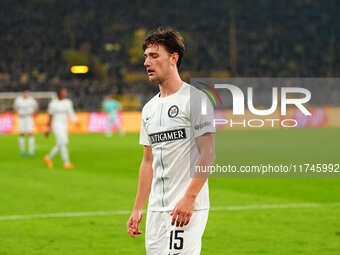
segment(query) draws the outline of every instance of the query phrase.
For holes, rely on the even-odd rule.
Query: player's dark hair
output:
[[[154,45],[160,45],[164,46],[167,51],[171,54],[174,53],[178,53],[179,57],[177,63],[177,68],[179,69],[185,51],[184,40],[180,33],[174,30],[170,29],[167,29],[159,28],[155,30],[150,32],[145,39],[142,47],[144,52],[149,46]]]

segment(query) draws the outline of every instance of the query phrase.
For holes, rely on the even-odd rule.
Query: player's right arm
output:
[[[51,130],[51,126],[53,115],[49,114],[48,116],[47,127],[45,133],[46,137],[47,136],[50,134]]]
[[[137,235],[142,233],[140,229],[139,230],[139,225],[142,219],[143,215],[143,209],[149,196],[151,190],[151,186],[153,177],[153,172],[152,165],[153,159],[152,150],[151,146],[144,146],[144,150],[143,157],[140,167],[138,185],[137,193],[133,210],[129,219],[127,223],[127,230],[130,236],[134,237]]]
[[[17,114],[18,114],[18,104],[19,100],[20,99],[16,98],[13,105],[14,113]]]
[[[52,116],[53,112],[53,103],[52,105],[53,100],[49,103],[48,108],[48,118],[47,125],[45,133],[46,137],[47,136],[50,134],[51,130],[52,121],[53,115]]]

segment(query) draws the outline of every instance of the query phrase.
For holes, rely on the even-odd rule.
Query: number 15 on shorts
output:
[[[184,230],[175,230],[170,232],[169,249],[170,250],[174,249],[175,250],[182,250],[184,246],[184,240],[183,236]]]

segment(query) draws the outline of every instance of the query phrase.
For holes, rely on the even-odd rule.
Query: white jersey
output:
[[[67,130],[67,116],[69,116],[73,122],[77,122],[77,118],[74,112],[72,101],[69,99],[65,99],[61,100],[57,99],[53,99],[49,104],[48,109],[48,113],[52,115],[52,127],[54,131],[58,129],[62,129]]]
[[[36,101],[33,97],[29,96],[30,97],[25,98],[22,96],[18,96],[15,100],[14,104],[14,108],[17,112],[19,116],[20,117],[24,117],[31,116],[38,107],[38,105]]]
[[[192,179],[190,175],[191,168],[199,161],[199,152],[195,140],[195,138],[206,133],[215,133],[215,128],[213,122],[213,108],[205,94],[187,83],[184,83],[177,92],[167,97],[163,98],[159,97],[159,93],[148,102],[144,107],[142,113],[142,121],[140,135],[140,144],[150,146],[152,146],[153,162],[153,177],[151,190],[148,207],[149,211],[171,211],[179,200],[183,197]],[[208,183],[206,182],[202,188],[195,201],[195,210],[209,209],[209,198]],[[201,115],[201,107],[196,107],[190,106],[190,102],[196,102],[198,106],[204,96],[208,106],[206,115]]]

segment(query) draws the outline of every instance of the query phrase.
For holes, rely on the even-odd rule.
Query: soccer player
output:
[[[118,119],[117,112],[119,110],[121,110],[121,106],[119,102],[111,97],[112,96],[107,96],[104,101],[103,104],[103,110],[107,112],[109,114],[107,122],[107,126],[106,133],[108,137],[111,137],[112,135],[112,128],[113,126],[117,128],[119,130],[120,134],[124,134],[124,132]]]
[[[35,144],[35,140],[33,135],[34,127],[34,115],[38,109],[38,105],[35,99],[31,97],[28,89],[23,91],[22,95],[16,98],[14,104],[14,111],[18,114],[19,118],[19,145],[22,158],[26,156],[25,143],[25,134],[29,135],[28,136],[28,154],[30,157],[34,157]]]
[[[209,196],[207,179],[208,175],[194,175],[192,171],[195,166],[200,167],[212,165],[215,159],[215,128],[213,124],[213,108],[209,101],[206,114],[201,114],[200,102],[207,95],[181,80],[178,71],[184,52],[184,41],[180,34],[176,31],[160,29],[147,36],[143,44],[145,60],[144,65],[150,80],[159,85],[160,92],[145,105],[142,111],[142,120],[140,134],[140,144],[144,145],[144,153],[140,167],[139,178],[136,198],[132,212],[127,224],[127,231],[133,237],[142,233],[139,227],[143,214],[143,208],[148,198],[148,210],[146,222],[146,234],[145,238],[146,254],[151,255],[195,255],[200,254],[201,246],[201,239],[207,222],[209,207]]]
[[[78,123],[77,117],[74,112],[72,101],[69,99],[67,99],[67,92],[66,88],[60,88],[58,91],[58,98],[52,100],[49,104],[48,108],[49,118],[46,133],[47,137],[52,130],[56,139],[56,145],[52,149],[50,153],[44,157],[44,161],[49,168],[53,168],[52,159],[56,154],[60,152],[63,160],[65,169],[72,169],[75,167],[70,163],[68,150],[67,146],[68,142],[68,132],[67,117],[69,116],[73,122]]]

